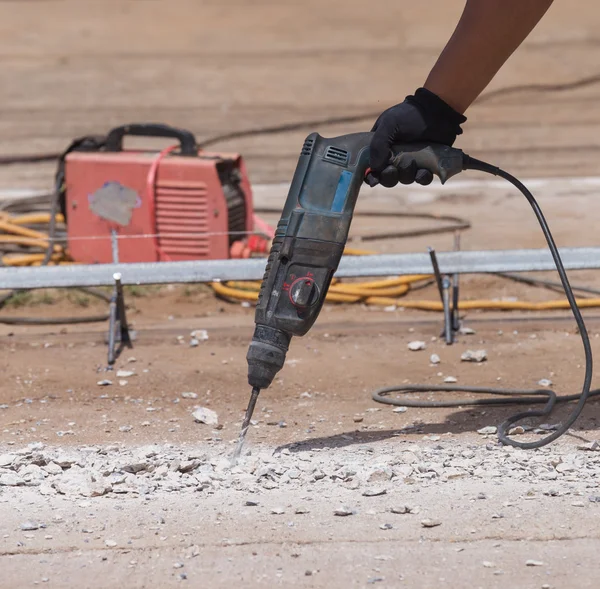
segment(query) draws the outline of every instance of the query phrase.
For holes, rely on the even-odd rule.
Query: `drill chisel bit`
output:
[[[260,391],[261,390],[255,386],[252,390],[251,396],[242,426],[237,445],[232,457],[232,465],[235,465],[241,454],[246,436]]]

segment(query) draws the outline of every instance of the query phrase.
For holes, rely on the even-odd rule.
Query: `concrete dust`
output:
[[[589,574],[600,569],[586,558],[597,541],[596,512],[600,507],[600,451],[576,447],[570,440],[532,453],[500,446],[492,440],[464,444],[446,435],[435,441],[426,437],[417,444],[397,438],[368,445],[304,449],[301,443],[278,448],[252,444],[236,468],[229,465],[229,445],[205,444],[183,447],[152,445],[135,448],[123,445],[62,448],[34,444],[2,456],[2,471],[19,476],[18,486],[0,486],[0,514],[2,521],[3,587],[24,587],[47,579],[51,586],[67,588],[83,563],[106,570],[107,576],[93,587],[107,587],[109,582],[135,587],[169,586],[182,580],[203,584],[210,573],[210,586],[281,584],[300,586],[331,584],[360,587],[381,581],[389,586],[434,587],[451,577],[453,586],[468,586],[473,573],[487,587],[539,587],[550,581],[551,586],[594,587]],[[564,566],[564,557],[584,562],[586,572]],[[346,509],[351,517],[337,517]]]

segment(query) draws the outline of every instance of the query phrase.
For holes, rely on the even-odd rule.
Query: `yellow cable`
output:
[[[443,311],[442,303],[438,301],[416,300],[406,300],[385,296],[370,295],[357,289],[356,293],[349,293],[336,291],[336,287],[331,287],[326,296],[326,301],[332,303],[348,303],[363,302],[370,305],[383,306],[395,306],[403,308],[430,311]],[[567,299],[540,302],[512,301],[475,300],[459,302],[459,310],[519,310],[532,311],[555,310],[566,310],[570,308]],[[211,287],[219,295],[238,300],[256,301],[258,296],[258,289],[246,289],[231,286],[227,283],[211,283]],[[591,299],[580,299],[576,302],[582,308],[600,307],[600,297]],[[405,285],[404,295],[409,289],[408,285]]]
[[[345,247],[344,250],[344,254],[347,255],[355,255],[359,256],[366,255],[373,255],[377,252],[375,252],[371,250],[364,250],[355,248]]]
[[[2,265],[7,266],[27,266],[42,262],[45,257],[45,253],[39,253],[37,254],[8,254],[2,257]],[[54,262],[61,261],[64,257],[61,251],[61,253],[52,254],[51,261]]]
[[[47,250],[50,244],[48,233],[36,230],[24,226],[30,224],[39,224],[50,223],[50,213],[36,213],[14,216],[4,212],[0,212],[0,244],[9,244],[19,246],[25,249],[36,249]],[[0,256],[3,266],[17,266],[40,265],[44,258],[46,253],[11,253]],[[64,260],[66,255],[62,246],[57,244],[53,248],[54,253],[50,259],[50,263],[59,263]],[[64,221],[62,215],[57,215],[56,219],[60,222]]]
[[[570,309],[567,299],[538,302],[511,301],[472,300],[459,302],[459,310],[521,310],[532,311],[555,310],[566,310]],[[421,300],[411,301],[402,301],[395,299],[384,297],[373,297],[367,301],[370,304],[387,306],[392,305],[408,309],[413,309],[433,311],[443,311],[442,303],[437,301],[425,301]],[[577,303],[580,308],[600,307],[600,298],[591,298],[589,299],[578,299]]]
[[[29,213],[16,216],[10,217],[10,222],[16,225],[36,225],[49,224],[51,216],[50,213]],[[55,218],[57,223],[64,223],[65,220],[62,214],[58,213]],[[2,220],[1,216],[0,220]]]
[[[48,248],[49,244],[48,240],[39,239],[14,235],[0,235],[0,243],[4,243],[23,246],[26,247],[35,247],[44,249]],[[54,245],[54,251],[62,251],[62,246],[58,245]]]
[[[35,239],[44,239],[48,240],[48,235],[41,232],[17,225],[11,222],[0,220],[0,230],[10,234],[23,236]]]

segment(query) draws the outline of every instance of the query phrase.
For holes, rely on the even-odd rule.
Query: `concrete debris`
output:
[[[24,522],[23,522],[20,527],[22,531],[32,531],[37,530],[41,527],[39,523],[34,521],[29,520]]]
[[[524,434],[526,430],[523,426],[515,426],[509,430],[508,434],[512,436],[515,435],[520,435]]]
[[[473,329],[468,327],[460,327],[459,330],[460,335],[475,335],[476,333],[477,332]]]
[[[196,399],[198,398],[198,394],[194,392],[184,392],[180,394],[181,397],[187,399]]]
[[[0,457],[0,468],[9,466],[13,463],[16,458],[16,456],[12,454],[1,454]]]
[[[43,466],[43,470],[47,472],[48,474],[53,475],[62,474],[63,470],[62,469],[59,465],[54,462],[49,462],[49,463]]]
[[[54,481],[53,486],[60,494],[72,496],[73,495],[78,495],[86,497],[96,497],[104,495],[112,490],[112,485],[99,473],[92,470],[84,469],[75,465]]]
[[[421,526],[425,528],[431,528],[436,527],[441,525],[443,523],[439,520],[426,518],[421,521]]]
[[[403,406],[398,406],[397,408],[396,406],[393,410],[394,413],[403,413],[407,411],[407,407]]]
[[[196,422],[202,423],[208,425],[218,425],[218,416],[216,412],[212,410],[205,407],[197,407],[192,414],[192,415]]]
[[[389,467],[383,467],[372,471],[369,475],[367,481],[371,483],[376,482],[386,482],[391,480],[393,476],[393,470]]]
[[[465,351],[461,356],[461,361],[466,362],[470,362],[479,363],[483,362],[487,360],[487,354],[486,350],[481,349],[476,351],[470,350]]]
[[[540,379],[537,384],[540,386],[544,387],[548,387],[552,386],[553,382],[549,379]]]
[[[134,376],[136,373],[134,371],[124,370],[118,370],[116,374],[117,378],[128,378]]]
[[[458,381],[458,379],[456,377],[452,376],[446,376],[448,377],[444,378],[444,383],[450,384],[459,382]]]
[[[592,441],[592,442],[578,446],[578,449],[586,451],[600,451],[600,444],[597,440]],[[2,466],[1,462],[1,458],[0,461],[0,466]]]
[[[450,484],[467,478],[475,483],[496,484],[507,478],[534,486],[540,484],[547,490],[549,481],[553,481],[547,494],[574,495],[568,503],[572,509],[581,508],[580,502],[592,509],[600,499],[600,493],[593,491],[600,475],[600,454],[592,441],[583,452],[573,444],[569,449],[553,446],[534,453],[481,441],[464,445],[453,444],[451,438],[431,436],[413,443],[391,440],[389,451],[375,453],[372,445],[353,445],[297,451],[286,448],[274,455],[270,448],[254,447],[233,466],[230,461],[231,445],[212,443],[198,447],[157,444],[131,447],[113,443],[102,446],[57,448],[50,446],[15,446],[1,455],[4,466],[0,467],[0,496],[36,493],[41,496],[60,495],[78,501],[122,495],[146,497],[163,497],[171,493],[186,494],[217,494],[229,488],[248,495],[239,501],[249,509],[258,504],[265,505],[266,513],[283,508],[287,514],[307,513],[312,494],[333,497],[345,502],[332,512],[342,516],[352,515],[359,507],[349,507],[355,501],[364,507],[401,515],[418,513],[418,509],[407,504],[410,498],[395,492],[410,493],[424,487]],[[473,490],[472,499],[488,498],[491,488]],[[286,490],[300,491],[296,503],[287,504]],[[494,435],[495,426],[479,429],[481,435]],[[280,499],[275,504],[265,500],[272,490]],[[511,515],[497,507],[489,514]],[[580,494],[572,491],[573,484],[582,485]]]
[[[107,379],[104,379],[97,382],[98,387],[99,386],[108,386],[112,385],[112,381]]]
[[[148,464],[144,462],[140,462],[138,463],[128,463],[121,467],[121,471],[129,473],[134,474],[147,470]]]
[[[0,486],[16,486],[25,485],[25,480],[15,473],[9,472],[3,472],[0,469]]]
[[[440,364],[441,361],[440,356],[436,354],[432,354],[430,357],[430,363],[434,365]]]
[[[383,530],[388,530],[393,529],[393,525],[389,523],[385,523],[378,526]]]
[[[476,431],[478,434],[483,435],[489,435],[496,434],[497,432],[497,427],[495,426],[486,426]]]
[[[426,344],[424,341],[414,340],[416,341],[411,341],[408,345],[408,349],[411,351],[418,351],[426,349]]]
[[[534,567],[539,566],[544,566],[545,563],[541,561],[533,560],[527,560],[525,564],[526,564],[526,566]]]
[[[362,495],[366,497],[372,497],[379,496],[383,495],[387,493],[387,489],[382,487],[373,487],[375,488],[370,488],[363,491]]]
[[[205,341],[209,339],[209,336],[207,330],[201,329],[197,330],[195,330],[190,333],[190,337],[195,339],[199,341]]]
[[[352,515],[355,513],[354,512],[350,507],[343,505],[341,506],[340,506],[334,510],[334,515],[343,517]]]

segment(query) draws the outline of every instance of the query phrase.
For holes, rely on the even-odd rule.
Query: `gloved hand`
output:
[[[370,171],[364,180],[372,187],[379,183],[386,187],[393,187],[399,182],[406,184],[416,182],[422,185],[430,184],[434,175],[427,169],[418,169],[414,160],[408,162],[400,169],[389,165],[391,148],[394,144],[414,142],[435,142],[451,146],[462,131],[460,125],[466,121],[466,117],[456,111],[434,93],[424,88],[419,88],[414,95],[407,96],[405,101],[384,111],[379,117],[371,130],[375,133],[370,146]]]

